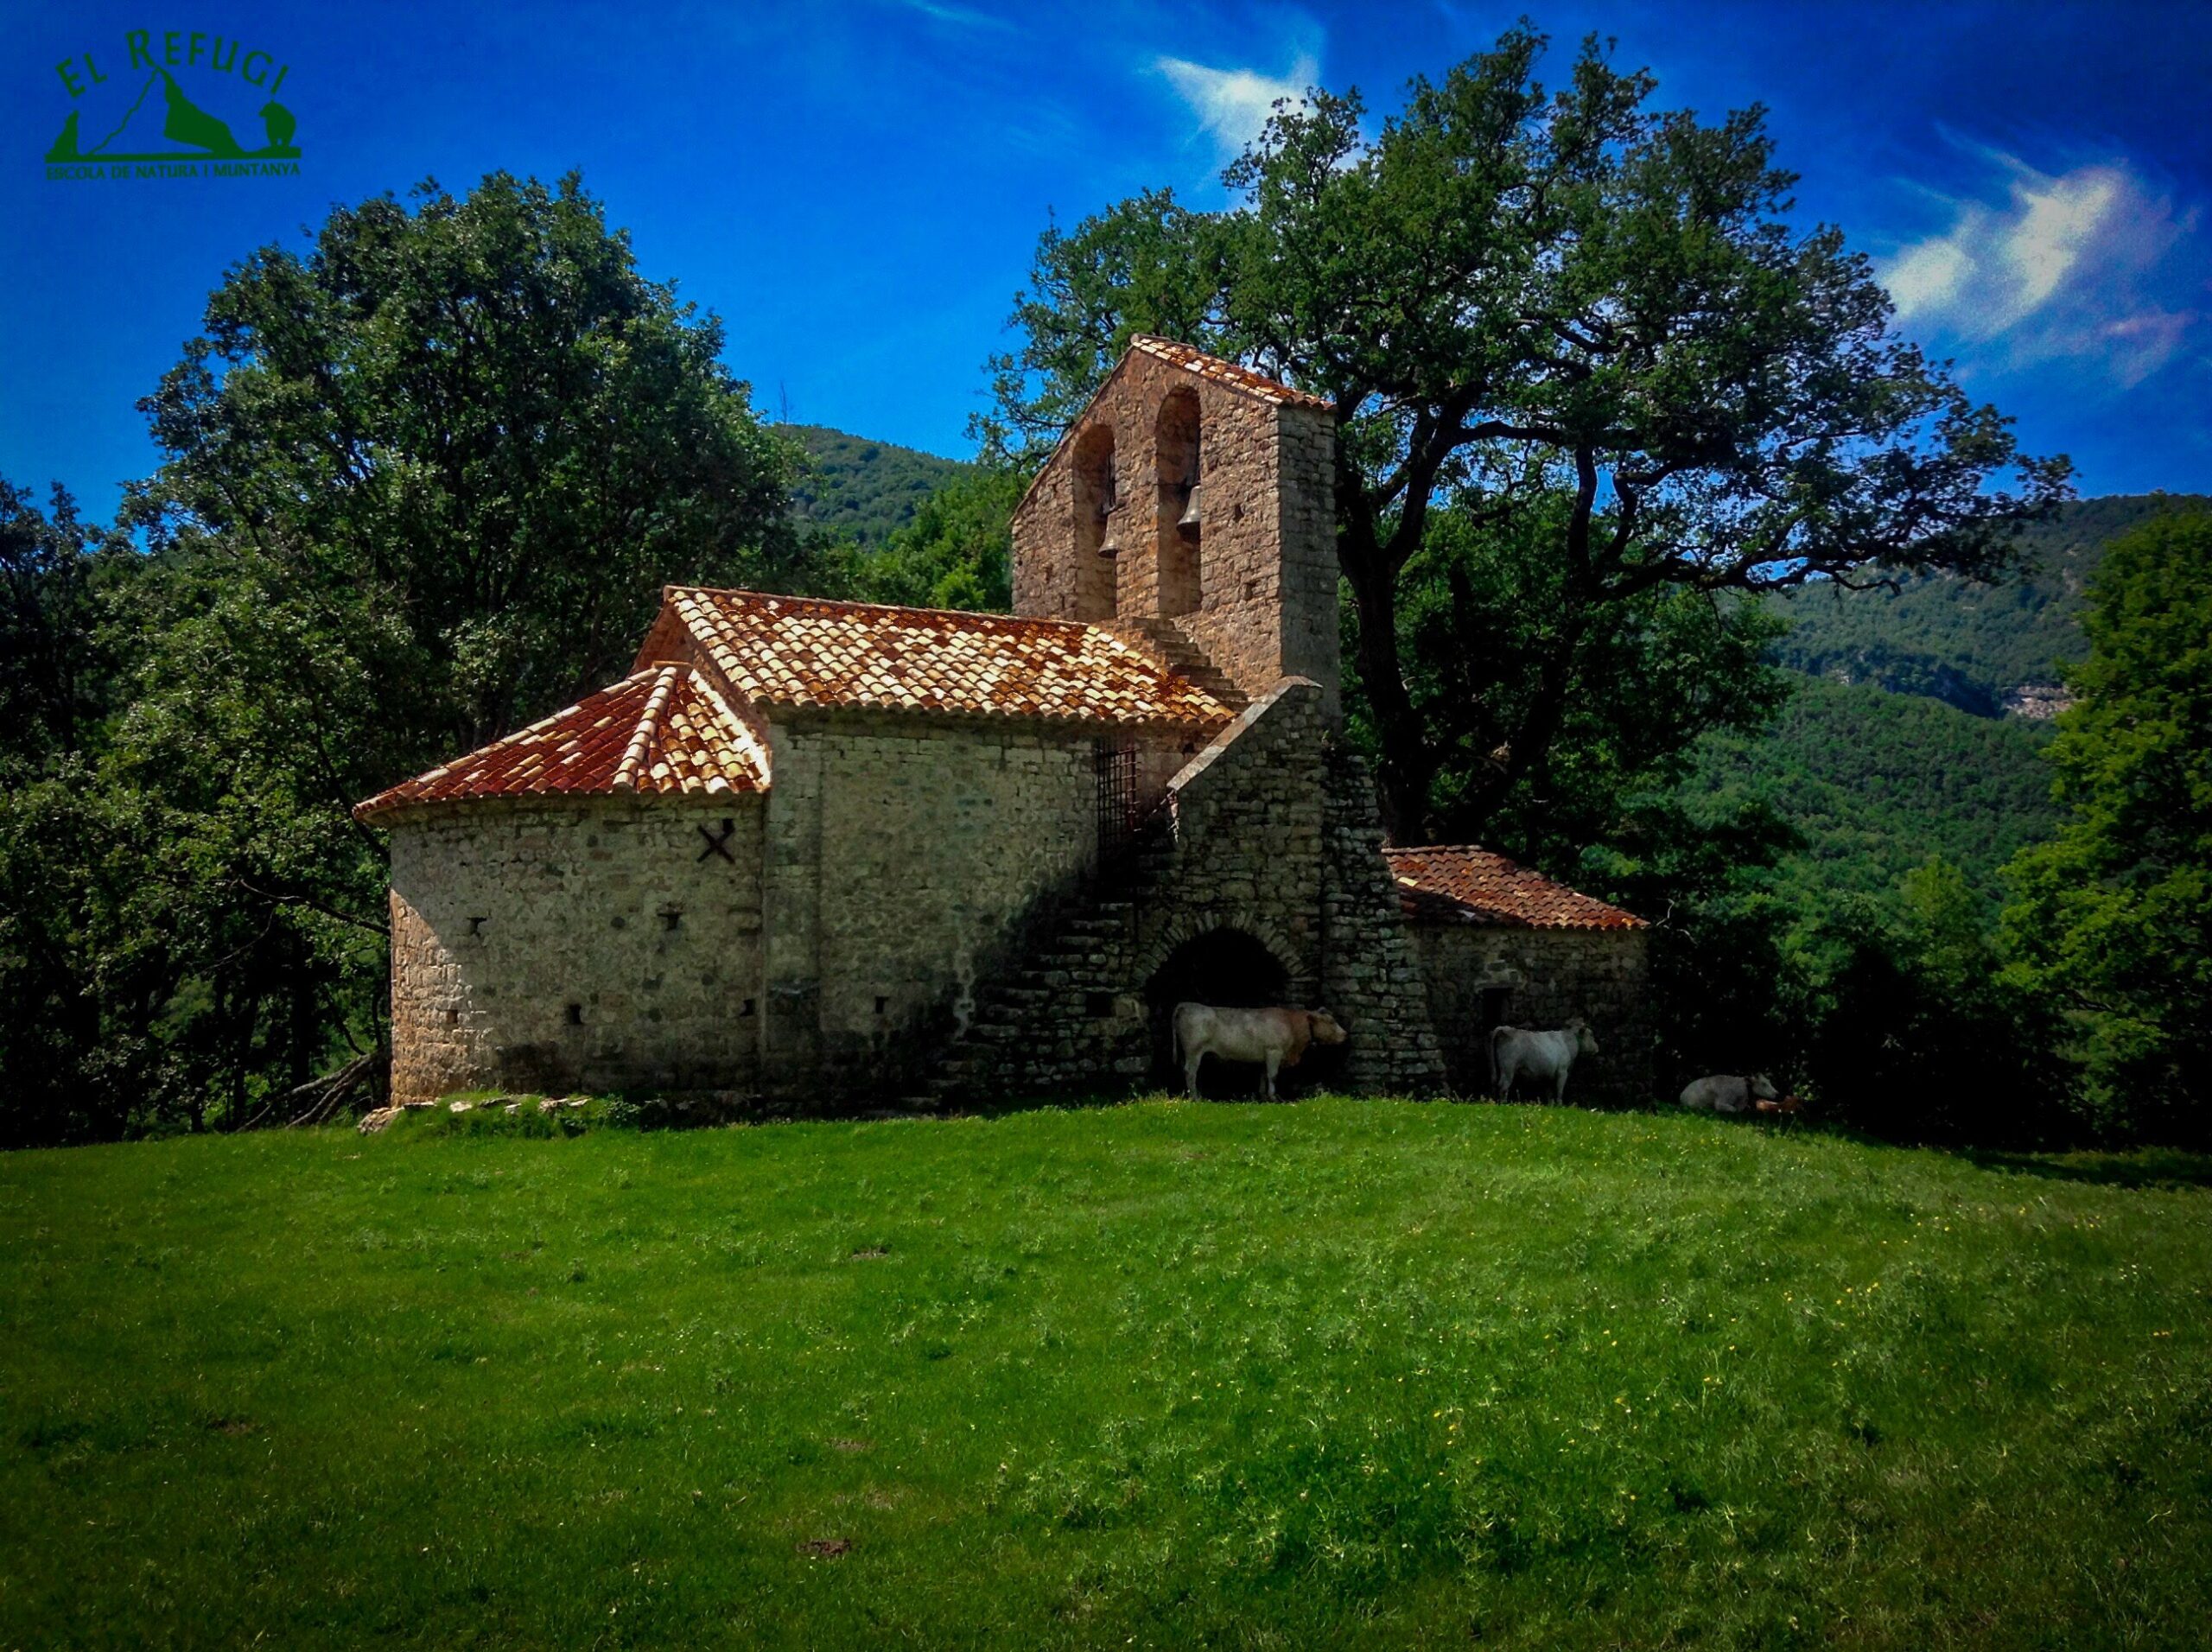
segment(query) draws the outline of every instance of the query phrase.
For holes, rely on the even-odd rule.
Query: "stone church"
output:
[[[359,804],[357,816],[391,832],[392,1100],[422,1102],[459,1089],[683,1092],[811,1112],[1141,1087],[1173,1072],[1166,1022],[1176,1001],[1326,1006],[1351,1035],[1307,1081],[1378,1094],[1483,1093],[1489,1026],[1588,1018],[1605,1052],[1575,1088],[1585,1097],[1649,1091],[1642,921],[1474,848],[1385,849],[1368,770],[1341,742],[1332,409],[1326,402],[1171,340],[1138,338],[1034,481],[1014,514],[1013,617],[671,587],[628,675],[559,713]]]

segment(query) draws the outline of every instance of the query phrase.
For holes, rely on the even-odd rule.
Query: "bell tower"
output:
[[[1249,697],[1263,694],[1285,676],[1306,676],[1320,684],[1328,716],[1339,711],[1339,656],[1333,485],[1333,412],[1330,403],[1174,341],[1139,334],[1026,493],[1013,517],[1014,612],[1020,616],[1080,620],[1120,630],[1171,654],[1193,648]]]

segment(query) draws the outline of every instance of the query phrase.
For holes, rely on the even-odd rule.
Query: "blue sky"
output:
[[[574,166],[633,238],[641,269],[724,317],[729,362],[769,411],[955,455],[1038,232],[1053,210],[1070,221],[1146,186],[1170,184],[1198,205],[1220,204],[1219,163],[1280,92],[1356,85],[1386,111],[1413,73],[1435,73],[1491,41],[1523,8],[1477,3],[1288,7],[1134,3],[1028,8],[967,0],[858,0],[835,5],[196,4],[15,6],[0,36],[0,475],[41,488],[58,478],[102,514],[155,458],[135,403],[176,358],[225,268],[264,243],[297,239],[331,206],[433,176],[458,189],[494,168],[550,176]],[[1583,33],[1615,36],[1620,61],[1655,71],[1667,106],[1768,105],[1783,163],[1802,174],[1798,216],[1837,223],[1881,264],[1910,334],[1956,362],[1973,391],[2017,415],[2025,444],[2075,456],[2085,492],[2212,489],[2212,149],[2202,123],[2212,73],[2212,7],[2202,3],[1811,5],[1585,2],[1526,9],[1553,37],[1554,73]],[[41,160],[73,106],[105,130],[124,60],[127,29],[219,31],[281,67],[302,155],[297,178],[51,181]],[[205,105],[257,139],[257,91],[206,80]],[[56,66],[87,54],[111,79],[73,100]]]

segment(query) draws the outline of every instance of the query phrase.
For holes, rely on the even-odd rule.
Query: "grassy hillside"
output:
[[[2165,1166],[2182,1185],[2128,1186],[2157,1166],[2032,1160],[2008,1167],[1688,1117],[1325,1100],[1281,1108],[1155,1104],[961,1121],[828,1124],[570,1140],[282,1133],[0,1157],[0,1645],[781,1645],[2185,1646],[2212,1620],[2212,1197],[2201,1161]]]
[[[2058,662],[2080,659],[2086,651],[2078,625],[2084,590],[2107,543],[2162,511],[2192,503],[2190,495],[2108,496],[2076,502],[2024,537],[2024,575],[1992,587],[1938,575],[1906,579],[1899,591],[1848,592],[1824,586],[1770,600],[1793,628],[1777,650],[1777,662],[1811,675],[1941,700],[1977,715],[1993,716],[2011,709],[2044,710],[2059,681]]]
[[[1745,791],[1767,797],[1802,831],[1808,846],[1785,868],[1798,889],[1815,898],[1834,892],[1880,893],[1935,852],[1961,867],[1976,888],[1994,900],[2003,893],[1999,871],[2019,848],[2050,836],[2060,816],[2050,797],[2052,775],[2040,755],[2052,732],[2048,723],[1973,716],[1942,702],[1815,679],[1802,679],[1772,727],[1757,738],[1731,736],[1707,741],[1694,785],[1700,791]]]
[[[971,467],[963,462],[821,427],[792,425],[779,428],[803,443],[814,470],[795,492],[796,512],[803,521],[846,532],[863,545],[879,546],[892,531],[908,523],[923,498]]]

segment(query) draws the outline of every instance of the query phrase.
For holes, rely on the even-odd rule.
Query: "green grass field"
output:
[[[2201,1646],[2212,1621],[2212,1166],[2201,1160],[2018,1160],[2001,1166],[1698,1118],[1323,1100],[1277,1107],[1156,1103],[943,1121],[798,1124],[540,1140],[429,1128],[188,1140],[0,1158],[0,1647],[880,1645]]]

